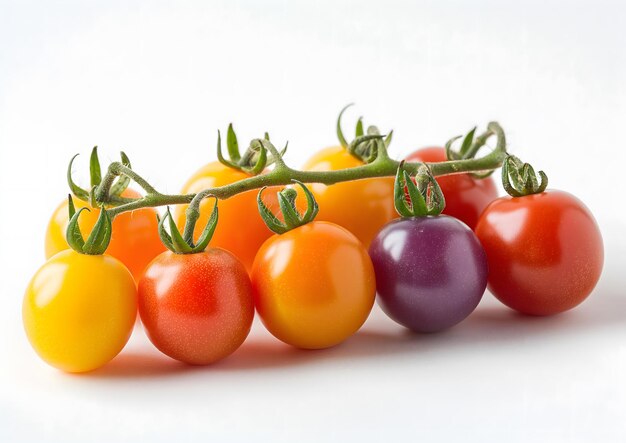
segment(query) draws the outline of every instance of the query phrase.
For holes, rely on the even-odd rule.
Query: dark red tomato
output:
[[[170,357],[191,364],[209,364],[230,355],[243,343],[250,330],[254,314],[254,308],[251,284],[247,271],[243,264],[229,252],[218,248],[209,248],[205,252],[190,254],[177,254],[167,251],[159,255],[150,263],[138,285],[139,313],[148,337],[157,348]]]
[[[586,299],[596,285],[603,267],[603,241],[597,224],[593,216],[583,203],[572,195],[561,191],[549,190],[542,193],[520,197],[503,197],[490,204],[484,212],[477,225],[476,233],[487,254],[490,272],[488,282],[489,290],[502,302],[513,309],[530,315],[551,315],[571,309]]]
[[[437,177],[437,181],[441,188],[445,197],[446,205],[443,213],[455,217],[474,229],[483,210],[494,200],[498,197],[498,192],[493,178],[477,179],[468,174],[457,174]],[[407,157],[405,161],[436,162],[442,162],[447,160],[444,147],[427,147],[414,152]]]

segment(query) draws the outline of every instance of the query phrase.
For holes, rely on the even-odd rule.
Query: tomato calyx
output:
[[[521,197],[534,194],[538,194],[544,192],[548,184],[548,176],[541,170],[536,173],[534,169],[530,164],[522,162],[518,157],[509,154],[504,161],[502,167],[502,180],[503,186],[506,192],[513,197]]]
[[[379,130],[375,125],[370,125],[364,133],[363,117],[359,117],[356,124],[355,133],[355,138],[349,143],[345,137],[341,125],[341,120],[344,113],[349,107],[353,106],[353,103],[347,105],[341,110],[337,119],[336,130],[339,141],[342,147],[351,154],[365,163],[372,163],[378,156],[381,150],[386,151],[392,140],[393,131],[390,131],[388,135],[381,135]]]
[[[70,220],[66,232],[66,239],[69,246],[78,253],[89,255],[100,255],[105,252],[111,240],[112,228],[112,222],[107,210],[103,206],[100,210],[100,214],[87,240],[84,240],[78,222],[80,216],[83,210],[92,211],[85,206],[76,212],[71,193],[68,196],[68,207]]]
[[[93,207],[98,207],[102,203],[127,203],[134,200],[122,197],[120,196],[126,189],[130,183],[130,178],[124,175],[119,176],[117,180],[109,185],[106,193],[99,192],[102,187],[102,176],[101,167],[96,146],[91,150],[89,170],[90,180],[90,190],[88,191],[75,183],[72,176],[72,170],[74,161],[79,154],[74,155],[70,160],[67,171],[67,179],[69,187],[73,195],[77,198],[88,203]],[[127,155],[122,151],[120,151],[121,163],[126,167],[131,168],[131,164]]]
[[[226,143],[229,159],[225,158],[222,152],[220,131],[218,129],[217,155],[220,162],[228,167],[245,172],[253,176],[262,173],[266,167],[278,161],[272,153],[268,154],[268,150],[263,140],[269,142],[270,138],[266,131],[264,139],[253,139],[246,151],[242,154],[240,153],[239,146],[236,134],[231,123],[228,128],[227,133]],[[286,151],[288,144],[286,144],[284,148],[277,154],[282,158]]]
[[[291,180],[296,184],[301,187],[305,195],[307,202],[307,209],[303,215],[298,210],[295,202],[297,195],[297,191],[292,188],[286,188],[277,193],[280,210],[284,220],[283,222],[277,217],[273,213],[264,203],[262,197],[262,193],[268,187],[263,187],[259,192],[257,196],[257,201],[259,212],[263,220],[270,230],[277,234],[282,234],[300,226],[304,225],[314,220],[319,210],[319,207],[311,191],[301,182],[296,180]]]
[[[460,135],[452,138],[445,144],[445,149],[447,160],[464,160],[473,159],[481,148],[485,145],[490,136],[495,134],[493,131],[488,131],[477,136],[475,134],[477,127],[473,127],[464,137]],[[481,179],[489,177],[493,172],[493,170],[487,170],[489,171],[469,173],[474,178]],[[463,137],[460,148],[454,151],[453,147],[454,143]],[[500,136],[505,137],[502,132]]]
[[[182,235],[179,230],[172,216],[168,205],[165,215],[161,218],[157,215],[159,221],[158,228],[159,235],[164,245],[171,251],[177,254],[190,254],[203,252],[209,244],[212,238],[218,223],[218,200],[215,196],[201,192],[195,196],[187,208],[185,225]],[[195,242],[193,237],[195,226],[200,215],[199,207],[202,200],[207,197],[214,197],[215,203],[211,215],[198,240]],[[170,233],[165,229],[165,223],[167,219]]]
[[[394,200],[396,211],[403,217],[416,217],[435,216],[441,214],[445,207],[445,199],[440,187],[426,164],[419,167],[414,182],[409,173],[404,168],[404,161],[401,162],[396,174],[394,188]]]

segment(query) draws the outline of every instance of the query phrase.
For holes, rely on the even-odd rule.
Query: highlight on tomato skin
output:
[[[525,314],[540,316],[552,315],[567,311],[579,305],[591,294],[601,275],[604,259],[603,241],[598,225],[590,211],[579,199],[568,193],[556,190],[547,190],[540,193],[517,197],[503,197],[490,204],[482,215],[475,230],[487,254],[490,270],[488,287],[495,297],[510,308]]]
[[[131,272],[137,282],[145,268],[151,260],[166,249],[160,240],[158,234],[157,211],[152,208],[143,208],[130,212],[126,212],[114,217],[111,241],[106,253],[115,257],[121,261]],[[58,252],[69,248],[66,238],[66,231],[69,220],[68,213],[68,203],[66,199],[55,210],[48,224],[45,237],[45,250],[46,258],[50,258]],[[98,218],[100,212],[99,208],[91,208],[88,203],[74,198],[74,203],[77,210],[85,206],[91,211],[84,211],[78,222],[82,232],[91,232]],[[140,193],[127,188],[122,194],[123,197],[132,198],[140,198]]]
[[[46,363],[63,371],[75,373],[92,371],[106,364],[120,352],[130,337],[137,314],[137,298],[135,282],[130,272],[120,261],[109,255],[89,255],[81,254],[70,249],[61,251],[49,259],[35,274],[27,287],[23,301],[22,314],[25,331],[33,348]]]
[[[479,179],[473,177],[469,174],[453,174],[455,175],[441,176],[436,178],[445,196],[446,206],[443,213],[454,217],[462,221],[474,230],[482,211],[494,200],[498,197],[498,191],[494,179],[490,177]],[[412,153],[406,157],[406,161],[413,162],[442,162],[447,160],[445,148],[441,147],[426,147]]]
[[[253,190],[239,194],[230,198],[220,201],[220,221],[211,241],[211,246],[222,248],[234,254],[244,265],[249,273],[256,253],[266,239],[273,235],[264,223],[257,210],[256,197],[257,192]],[[216,161],[205,165],[193,174],[182,187],[181,194],[197,193],[205,189],[228,185],[237,181],[251,177],[251,175],[243,171],[234,169]],[[200,204],[200,217],[195,227],[194,237],[197,238],[208,220],[212,210],[211,204],[206,200]],[[174,216],[177,226],[182,227],[185,222],[185,212],[188,205],[178,205],[174,211]],[[275,201],[274,192],[268,192],[268,201]]]
[[[313,221],[280,235],[274,235],[263,244],[255,259],[251,275],[256,309],[263,323],[270,333],[280,340],[295,347],[306,349],[321,349],[337,345],[352,336],[363,324],[369,315],[375,299],[375,280],[373,267],[366,250],[358,239],[344,228],[328,222]]]
[[[158,256],[148,267],[138,286],[139,300],[139,312],[144,329],[150,340],[160,351],[172,358],[189,364],[204,365],[223,359],[239,348],[249,334],[254,316],[254,307],[250,279],[244,266],[234,255],[224,249],[210,248],[203,252],[187,254],[177,254],[167,251]]]
[[[388,177],[365,179],[340,183],[329,186],[317,183],[313,183],[309,185],[312,192],[319,205],[317,220],[330,222],[342,226],[354,234],[367,248],[379,229],[388,222],[397,217],[394,207],[393,198],[393,177]],[[313,156],[302,166],[305,171],[331,171],[352,168],[366,164],[339,145],[321,150]]]

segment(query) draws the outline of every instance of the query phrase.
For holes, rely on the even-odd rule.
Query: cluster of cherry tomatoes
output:
[[[209,198],[202,201],[196,226],[186,226],[186,207],[181,205],[158,221],[155,209],[143,208],[114,217],[107,254],[91,254],[69,249],[66,235],[73,210],[80,231],[90,233],[103,213],[81,201],[71,212],[66,201],[53,213],[46,234],[45,250],[48,260],[30,281],[23,303],[23,318],[29,341],[44,361],[67,372],[86,372],[104,365],[122,350],[133,330],[138,313],[150,341],[167,356],[192,364],[210,364],[231,354],[246,340],[256,311],[266,328],[279,340],[299,348],[318,349],[337,345],[355,333],[367,319],[376,297],[384,311],[396,322],[416,332],[435,332],[458,324],[475,309],[487,287],[505,305],[529,315],[550,315],[574,308],[589,295],[599,278],[603,263],[602,239],[596,221],[583,203],[568,193],[550,190],[499,198],[493,177],[480,178],[469,173],[440,177],[420,191],[409,176],[400,171],[396,177],[371,178],[328,185],[314,183],[284,190],[246,191],[215,204]],[[222,162],[212,162],[199,169],[182,187],[182,195],[234,183],[251,176],[251,172]],[[319,151],[303,166],[306,171],[331,171],[364,165],[364,160],[340,145]],[[407,157],[406,161],[437,162],[449,160],[445,147],[419,149]],[[420,211],[433,195],[432,185],[441,190],[446,203],[442,216]],[[527,168],[514,160],[508,166],[518,166],[529,186],[533,184]],[[124,190],[121,197],[137,198],[135,191]],[[283,213],[273,216],[268,208],[279,206]],[[209,239],[209,248],[195,247]],[[295,203],[296,194],[308,207]]]

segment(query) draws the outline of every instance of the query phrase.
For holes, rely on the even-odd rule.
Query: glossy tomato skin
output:
[[[257,254],[251,275],[257,312],[267,329],[278,339],[293,346],[306,349],[320,349],[337,345],[355,333],[367,319],[373,305],[375,296],[375,278],[370,258],[359,240],[347,230],[332,223],[314,221],[280,235],[275,235],[266,241]]]
[[[137,282],[143,271],[151,260],[166,249],[158,235],[157,212],[152,208],[144,208],[130,212],[122,213],[113,220],[112,238],[106,253],[123,262],[133,275]],[[63,201],[55,210],[49,222],[46,233],[45,244],[46,258],[49,258],[58,252],[69,248],[65,235],[69,219],[67,201]],[[83,207],[88,207],[91,211],[83,211],[79,219],[79,225],[86,239],[99,217],[99,209],[90,208],[88,204],[77,199],[73,199],[77,210]],[[136,198],[141,196],[135,191],[127,189],[122,195],[131,198]]]
[[[474,229],[483,210],[494,200],[498,197],[498,192],[493,178],[477,179],[468,174],[455,174],[446,176],[437,177],[436,179],[444,194],[446,204],[443,213],[455,217]],[[429,147],[418,150],[407,157],[406,161],[435,162],[442,162],[447,160],[445,149],[441,147]]]
[[[463,223],[452,217],[441,215],[434,217],[405,218],[393,221],[381,230],[370,246],[370,251],[376,274],[378,303],[389,317],[400,324],[416,332],[436,332],[453,326],[465,319],[476,308],[486,288],[488,271],[485,253],[474,233]]]
[[[254,307],[250,280],[244,265],[229,252],[218,248],[210,248],[203,252],[191,254],[177,254],[167,251],[158,256],[148,267],[138,286],[139,300],[139,313],[146,332],[152,343],[161,351],[172,358],[189,364],[202,365],[213,363],[230,355],[242,344],[249,333],[254,315]]]
[[[503,304],[522,313],[540,316],[556,314],[573,308],[582,302],[592,291],[600,277],[604,261],[603,243],[600,231],[594,217],[582,202],[572,195],[561,191],[549,190],[542,193],[517,198],[503,197],[490,204],[478,222],[476,233],[485,249],[490,266],[489,289]]]
[[[319,205],[319,212],[315,220],[331,222],[342,226],[351,232],[367,247],[380,228],[397,216],[394,205],[393,197],[394,181],[392,177],[366,179],[339,183],[329,186],[317,183],[310,184],[309,186]],[[302,169],[310,171],[329,171],[345,169],[363,166],[363,162],[351,154],[341,146],[322,149],[306,162]]]
[[[34,275],[25,293],[22,310],[24,327],[31,345],[43,360],[52,366],[67,372],[87,372],[103,366],[121,351],[131,334],[137,314],[136,286],[132,275],[120,261],[108,255],[84,255],[71,250],[64,250],[50,258]]]
[[[250,271],[256,253],[265,240],[273,234],[267,227],[258,213],[256,198],[258,190],[251,190],[219,202],[219,222],[210,243],[212,247],[225,249],[232,253],[245,265],[246,269]],[[213,162],[204,166],[191,176],[181,190],[182,194],[196,193],[205,189],[226,185],[251,177],[247,173],[228,167],[218,162]],[[214,202],[210,199],[205,199],[200,206],[200,217],[196,225],[194,234],[197,239],[204,228],[213,209]],[[188,205],[178,205],[175,210],[174,215],[177,225],[181,230],[185,223],[185,211]],[[271,188],[264,193],[265,202],[271,207],[276,205],[276,190]]]

